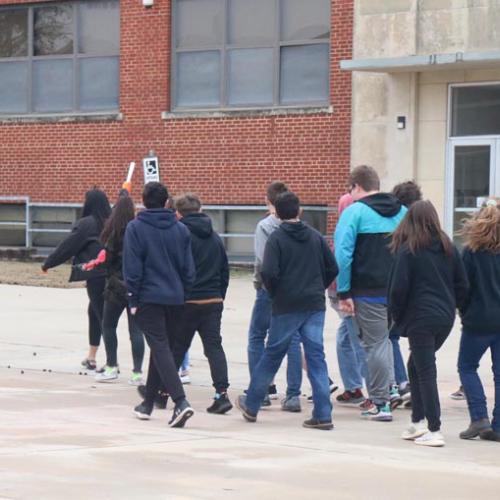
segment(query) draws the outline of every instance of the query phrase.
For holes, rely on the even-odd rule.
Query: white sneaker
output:
[[[415,444],[423,446],[436,447],[441,447],[445,445],[445,441],[443,436],[440,431],[434,432],[429,431],[420,437],[414,440]]]
[[[405,440],[414,440],[422,436],[428,432],[427,426],[425,420],[422,420],[416,423],[410,423],[409,427],[402,433],[401,438]]]
[[[103,371],[95,375],[95,380],[98,382],[105,382],[112,381],[118,379],[118,369],[117,367],[113,367],[105,366]]]
[[[144,385],[144,380],[141,372],[132,372],[131,378],[128,380],[129,385],[135,386],[139,386]]]
[[[182,384],[190,384],[191,382],[189,371],[181,371],[179,375]]]

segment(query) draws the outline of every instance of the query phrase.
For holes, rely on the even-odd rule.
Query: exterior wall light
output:
[[[143,6],[147,8],[151,8],[154,4],[154,0],[142,0],[142,2]]]

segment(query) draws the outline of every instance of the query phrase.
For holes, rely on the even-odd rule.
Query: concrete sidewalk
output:
[[[95,384],[92,375],[79,375],[86,345],[86,291],[6,286],[0,286],[2,333],[0,339],[0,499],[188,499],[304,498],[367,499],[500,499],[500,447],[497,443],[460,441],[457,434],[467,426],[468,416],[465,403],[452,401],[447,395],[459,386],[455,367],[459,336],[457,330],[439,354],[438,367],[447,447],[440,449],[423,449],[398,438],[409,417],[408,410],[396,410],[394,423],[364,422],[355,409],[335,407],[335,429],[332,433],[304,429],[300,426],[311,410],[304,397],[302,414],[281,413],[278,403],[260,413],[258,424],[247,424],[236,409],[225,416],[212,416],[205,412],[212,396],[208,367],[197,339],[192,350],[192,384],[187,387],[188,397],[197,412],[185,429],[169,429],[166,424],[172,410],[154,412],[151,422],[136,421],[131,410],[139,400],[134,389],[127,384],[131,363],[126,321],[120,322],[119,353],[122,378],[113,384]],[[246,334],[254,293],[249,277],[238,277],[232,280],[224,315],[223,333],[230,371],[232,400],[244,389],[249,378],[246,363]],[[330,372],[338,379],[335,349],[335,331],[339,321],[329,310],[325,335]],[[481,368],[489,395],[493,392],[488,359]],[[276,381],[281,392],[285,388],[283,368]],[[104,364],[104,352],[99,353],[99,362]],[[310,392],[307,380],[303,392]]]

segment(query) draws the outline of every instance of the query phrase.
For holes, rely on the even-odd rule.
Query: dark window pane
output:
[[[482,85],[484,86],[458,87],[452,89],[452,136],[496,135],[500,134],[500,85]]]
[[[317,102],[327,101],[329,96],[329,46],[325,44],[320,45],[298,46],[283,47],[281,51],[281,68],[280,97],[281,103],[286,104]]]
[[[224,2],[220,0],[177,0],[176,31],[177,47],[197,47],[211,45],[218,45],[222,43],[224,11]]]
[[[34,9],[34,56],[46,55],[69,54],[73,53],[73,10],[72,5],[64,4],[63,5],[42,7]]]
[[[27,56],[27,27],[28,9],[17,9],[15,10],[0,10],[0,58],[5,57],[20,57]]]
[[[118,86],[119,62],[118,57],[103,57],[101,58],[90,58],[80,59],[80,109],[85,110],[117,109],[118,105],[119,85]]]
[[[256,104],[272,104],[273,100],[273,49],[237,49],[229,51],[229,104],[233,105]]]
[[[275,22],[275,2],[268,0],[232,0],[229,4],[229,44],[267,44],[274,42],[276,29]]]
[[[0,64],[0,113],[18,113],[27,112],[27,84],[28,80],[27,63],[23,62],[5,62]]]
[[[329,39],[330,35],[330,6],[331,0],[281,0],[282,12],[281,26],[282,34],[281,38],[284,41],[318,39]]]
[[[35,111],[44,112],[70,111],[73,107],[72,101],[73,89],[73,60],[41,60],[33,62],[33,103]]]
[[[102,1],[84,2],[79,5],[79,14],[78,18],[79,30],[79,52],[87,54],[110,54],[119,52],[120,26],[120,17],[119,2],[114,0],[109,1]]]
[[[190,52],[178,54],[177,71],[177,106],[214,106],[220,104],[220,56],[218,51],[205,51],[201,52]]]

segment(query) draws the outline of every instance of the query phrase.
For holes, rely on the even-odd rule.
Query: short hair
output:
[[[266,193],[267,198],[270,203],[274,206],[277,198],[281,194],[289,191],[287,185],[280,181],[273,181],[268,187]]]
[[[300,201],[297,195],[290,191],[286,191],[278,196],[275,203],[276,212],[280,220],[287,220],[296,218],[299,214],[300,210]]]
[[[142,197],[144,206],[148,209],[164,208],[167,202],[169,195],[167,188],[159,182],[148,182],[144,187]]]
[[[352,187],[356,185],[360,186],[364,191],[378,191],[380,188],[380,180],[378,175],[374,168],[366,165],[362,165],[354,168],[351,172],[349,176],[349,186]]]
[[[418,201],[422,200],[422,194],[420,186],[413,181],[406,181],[396,185],[393,189],[392,194],[398,198],[402,205],[409,207],[414,203]]]
[[[179,196],[174,199],[174,207],[183,217],[192,213],[196,213],[200,211],[201,207],[201,202],[199,198],[194,194],[186,193]]]

